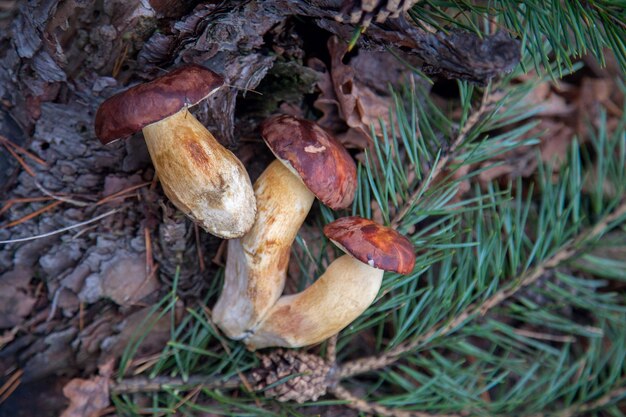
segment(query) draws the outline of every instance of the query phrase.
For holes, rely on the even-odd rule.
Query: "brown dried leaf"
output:
[[[555,92],[551,83],[547,82],[546,82],[540,84],[524,98],[524,104],[529,105],[534,107],[539,106],[538,116],[570,116],[576,110],[574,105],[566,101],[565,97]]]
[[[322,117],[316,121],[319,125],[332,132],[336,132],[344,129],[345,125],[343,120],[339,114],[339,104],[335,92],[331,76],[325,64],[319,58],[313,58],[308,61],[308,66],[317,72],[318,76],[318,80],[316,86],[320,91],[320,95],[312,105],[323,113]]]
[[[390,53],[362,50],[355,56],[351,58],[349,63],[344,63],[347,46],[336,37],[331,37],[328,42],[328,47],[331,58],[331,68],[329,72],[323,63],[315,58],[307,64],[318,72],[320,80],[317,85],[321,93],[313,105],[324,113],[319,124],[334,132],[345,131],[339,138],[346,147],[364,149],[371,144],[369,139],[370,125],[374,126],[376,134],[380,134],[380,119],[389,126],[390,122],[390,110],[393,106],[393,100],[389,93],[389,86],[396,86],[408,80],[412,72]],[[345,125],[349,128],[346,132]]]
[[[98,417],[102,411],[109,406],[109,385],[113,369],[113,359],[111,359],[99,367],[99,372],[100,376],[95,376],[89,379],[82,379],[76,378],[71,380],[63,389],[63,394],[70,400],[70,404],[66,410],[61,414],[61,417]]]
[[[386,86],[382,85],[375,86],[366,84],[364,80],[371,81],[368,76],[363,77],[363,81],[357,78],[357,73],[376,70],[381,74],[388,70],[383,68],[383,62],[374,62],[370,61],[380,57],[380,53],[376,53],[364,51],[360,51],[361,59],[356,57],[347,65],[343,63],[344,56],[347,51],[347,45],[343,44],[337,37],[331,37],[327,45],[331,56],[331,76],[340,111],[347,125],[353,128],[361,128],[367,132],[371,123],[377,124],[380,117],[388,124],[389,120],[389,109],[392,104],[390,97],[381,94],[380,90],[386,90]]]
[[[567,156],[567,150],[571,144],[575,134],[574,129],[561,122],[549,119],[543,119],[537,127],[546,132],[542,135],[540,149],[543,162],[552,163],[555,170],[559,168],[566,160]]]
[[[616,85],[615,80],[607,78],[603,79],[585,78],[582,82],[578,99],[576,104],[578,112],[576,130],[579,135],[584,137],[588,134],[587,125],[590,121],[593,126],[599,126],[600,122],[600,109],[603,108],[607,110],[608,117],[607,128],[609,132],[614,130],[617,125],[622,114],[624,96],[621,94],[621,90]]]
[[[513,167],[508,164],[504,164],[500,165],[495,165],[490,168],[483,171],[478,175],[478,179],[480,183],[484,186],[499,178],[501,178],[510,174],[513,172]],[[491,162],[487,162],[482,165],[483,167],[491,164]]]

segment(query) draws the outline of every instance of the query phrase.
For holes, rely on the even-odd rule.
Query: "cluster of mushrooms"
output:
[[[105,144],[142,130],[157,174],[166,195],[174,205],[210,233],[229,240],[223,290],[213,310],[213,320],[228,337],[243,341],[250,350],[271,346],[300,347],[318,343],[332,336],[350,324],[373,302],[380,288],[384,270],[407,274],[413,270],[415,259],[413,248],[409,240],[392,229],[360,217],[343,217],[325,226],[323,233],[347,254],[333,261],[323,275],[301,293],[282,296],[286,278],[291,246],[315,199],[335,210],[350,206],[354,198],[357,180],[355,163],[339,142],[316,124],[287,115],[273,116],[261,125],[261,135],[276,157],[252,186],[243,164],[214,137],[187,109],[214,94],[225,83],[221,76],[199,65],[187,65],[145,84],[138,85],[108,99],[98,109],[95,122],[96,135]]]

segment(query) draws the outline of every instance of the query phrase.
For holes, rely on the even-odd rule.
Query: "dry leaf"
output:
[[[76,378],[71,380],[63,389],[63,394],[70,400],[70,404],[66,410],[61,414],[61,417],[99,417],[101,412],[110,405],[109,398],[109,389],[110,377],[113,371],[113,359],[111,359],[99,367],[99,375],[88,379],[82,379]]]
[[[603,79],[585,78],[582,82],[579,95],[577,102],[578,112],[576,131],[581,136],[585,136],[589,133],[587,129],[589,123],[596,127],[600,125],[600,108],[606,109],[608,115],[607,128],[609,132],[613,131],[618,124],[621,117],[624,97],[613,79]]]
[[[335,92],[331,76],[329,71],[324,62],[317,58],[313,58],[308,61],[308,66],[317,72],[318,76],[318,80],[315,86],[320,90],[320,94],[313,104],[314,107],[322,112],[322,117],[317,120],[317,123],[329,131],[336,132],[345,129],[345,123],[339,114],[339,104]]]
[[[566,101],[565,97],[556,93],[553,89],[552,83],[545,82],[540,84],[527,95],[523,100],[523,104],[538,108],[537,116],[567,116],[572,114],[576,110],[574,105]]]
[[[552,164],[554,170],[558,169],[567,159],[567,151],[573,140],[575,133],[574,129],[561,122],[548,119],[543,119],[537,127],[545,132],[541,138],[541,157],[544,162]]]
[[[345,64],[347,46],[336,37],[331,37],[328,42],[328,48],[331,59],[331,67],[329,71],[319,59],[311,59],[308,65],[319,73],[318,89],[322,92],[313,105],[324,113],[318,123],[332,132],[345,131],[338,137],[346,147],[363,149],[372,145],[369,137],[372,124],[377,135],[381,134],[380,122],[390,125],[390,111],[393,107],[393,101],[389,91],[390,86],[397,87],[408,81],[412,74],[408,67],[390,53],[362,50]]]
[[[145,254],[134,255],[129,253],[128,256],[117,256],[102,266],[103,271],[101,277],[103,295],[113,300],[119,305],[132,305],[159,288],[159,284],[155,273],[148,274],[146,270],[146,265]]]
[[[368,71],[377,71],[380,76],[388,71],[392,71],[392,68],[385,68],[383,64],[388,64],[388,60],[382,61],[381,57],[385,54],[363,51],[359,52],[360,58],[356,57],[352,59],[349,65],[343,63],[344,56],[347,51],[347,46],[336,37],[331,37],[328,42],[328,47],[331,58],[331,76],[336,96],[339,104],[340,112],[349,127],[364,129],[367,133],[371,124],[377,124],[380,117],[388,124],[389,120],[389,110],[393,104],[391,98],[387,95],[382,95],[381,91],[387,90],[387,86],[383,84],[384,80],[379,80],[379,85],[375,86],[367,85],[355,74]],[[363,80],[372,81],[368,75],[363,74]],[[375,62],[370,61],[379,59]]]

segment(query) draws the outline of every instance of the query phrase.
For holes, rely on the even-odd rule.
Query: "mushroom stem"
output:
[[[257,203],[257,218],[251,230],[241,238],[229,241],[223,290],[213,310],[213,320],[231,339],[244,339],[249,332],[263,317],[280,296],[284,287],[291,246],[313,203],[314,196],[299,178],[279,161],[275,160],[266,169],[253,185]]]
[[[337,333],[347,326],[368,308],[374,300],[382,284],[383,270],[373,268],[349,255],[344,255],[332,262],[324,274],[312,285],[300,293],[281,297],[273,306],[259,325],[245,341],[249,349],[253,350],[269,346],[288,347],[300,347],[318,343]]]
[[[144,127],[143,132],[152,160],[166,196],[173,202],[175,206],[200,224],[205,230],[222,238],[240,237],[249,229],[254,221],[255,210],[250,208],[250,203],[254,201],[251,184],[245,168],[235,155],[220,144],[214,137],[185,107],[173,115]]]

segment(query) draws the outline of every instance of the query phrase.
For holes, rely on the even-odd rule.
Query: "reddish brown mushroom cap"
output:
[[[266,120],[261,127],[261,135],[273,152],[283,163],[287,162],[289,167],[298,173],[305,184],[317,198],[332,209],[338,209],[347,207],[352,203],[356,189],[356,165],[341,143],[315,123],[286,115],[279,115]]]
[[[324,227],[324,234],[344,250],[360,261],[369,265],[374,268],[406,274],[410,273],[413,269],[415,264],[415,255],[413,246],[407,238],[391,228],[380,225],[369,219],[354,216],[341,218],[329,224]]]
[[[129,136],[146,126],[175,114],[183,108],[193,106],[209,96],[224,84],[223,77],[204,67],[197,65],[187,65],[149,82],[135,86],[108,99],[102,103],[97,112],[95,120],[95,131],[97,136],[103,144]]]

